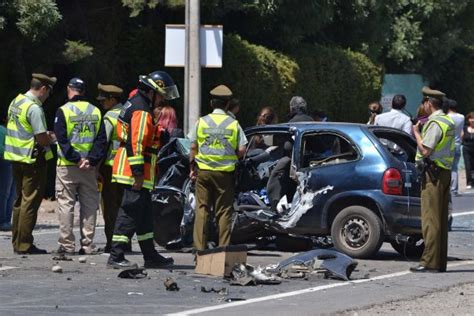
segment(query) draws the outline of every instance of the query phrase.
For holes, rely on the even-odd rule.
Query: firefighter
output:
[[[120,144],[117,135],[116,129],[118,117],[123,106],[120,100],[123,91],[120,87],[113,85],[107,85],[99,83],[97,87],[99,92],[97,99],[101,104],[103,108],[106,112],[104,116],[104,123],[107,139],[107,152],[106,157],[100,168],[100,172],[102,183],[102,189],[103,215],[105,226],[106,244],[104,252],[109,253],[111,246],[113,232],[118,211],[121,203],[123,192],[122,187],[117,183],[112,181],[112,168],[114,159]]]
[[[75,240],[73,229],[75,204],[77,197],[80,203],[80,245],[79,254],[96,254],[97,250],[92,240],[95,234],[96,217],[100,200],[98,190],[96,167],[104,156],[107,142],[105,130],[101,118],[101,113],[99,109],[87,101],[85,95],[85,82],[79,78],[72,78],[69,82],[67,88],[68,102],[57,110],[55,121],[55,132],[58,143],[58,154],[56,178],[56,190],[58,205],[58,214],[60,231],[58,254],[75,254]]]
[[[172,78],[165,72],[156,72],[151,76],[140,76],[138,86],[137,93],[126,102],[118,118],[117,127],[118,138],[121,143],[114,160],[112,180],[123,185],[124,192],[121,206],[119,210],[112,239],[112,245],[107,265],[112,268],[128,268],[134,266],[124,256],[126,246],[135,232],[143,255],[145,268],[160,268],[170,266],[175,262],[172,258],[162,256],[154,249],[153,232],[152,205],[150,192],[153,188],[156,172],[157,153],[160,147],[167,141],[165,130],[153,122],[153,105],[158,104],[162,101],[178,98],[179,94]]]
[[[193,237],[195,250],[204,250],[207,245],[209,235],[208,230],[211,209],[214,210],[219,232],[219,247],[230,245],[231,227],[231,219],[233,210],[234,190],[234,171],[239,158],[244,155],[247,142],[246,137],[238,121],[228,115],[225,110],[232,98],[232,91],[226,85],[219,85],[210,91],[211,99],[211,107],[214,109],[212,113],[199,119],[195,128],[190,131],[188,137],[192,143],[190,158],[190,180],[196,180],[196,214]]]
[[[47,254],[46,250],[37,248],[33,243],[34,239],[32,233],[36,223],[38,209],[42,201],[46,185],[47,167],[46,161],[53,158],[49,145],[52,140],[47,129],[45,117],[42,105],[49,96],[57,79],[43,74],[33,74],[29,92],[19,94],[11,103],[8,109],[8,120],[5,146],[4,159],[13,162],[13,174],[16,184],[17,197],[13,209],[12,242],[14,252],[18,254]]]

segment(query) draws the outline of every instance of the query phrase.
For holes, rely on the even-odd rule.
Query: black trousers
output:
[[[472,174],[474,170],[474,149],[467,149],[465,146],[463,149],[463,157],[465,165],[466,177],[466,181],[467,185],[469,185],[473,186],[474,184],[473,176]]]
[[[133,190],[128,186],[124,186],[123,196],[121,205],[119,209],[115,225],[114,233],[112,239],[112,247],[110,251],[110,257],[114,260],[123,260],[127,245],[135,232],[145,261],[152,260],[157,257],[157,252],[154,247],[153,236],[153,228],[152,205],[151,196],[149,190],[145,189],[138,191]]]

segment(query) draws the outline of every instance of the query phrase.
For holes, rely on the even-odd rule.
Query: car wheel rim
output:
[[[341,232],[343,239],[348,246],[352,248],[360,248],[364,246],[367,242],[369,238],[370,232],[369,226],[366,220],[357,216],[356,218],[352,218],[348,219],[343,227]]]

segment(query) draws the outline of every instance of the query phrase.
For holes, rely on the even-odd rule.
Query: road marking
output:
[[[315,292],[348,285],[368,282],[397,277],[407,275],[413,273],[407,270],[408,271],[404,271],[378,276],[367,279],[363,279],[351,281],[320,286],[294,291],[277,294],[256,298],[224,304],[193,309],[176,313],[166,314],[170,316],[187,315],[202,313],[250,304],[260,302],[284,298],[304,294]],[[448,268],[474,264],[474,260],[471,260],[458,263],[448,264]]]
[[[459,216],[470,215],[474,214],[474,211],[469,211],[467,212],[453,213],[452,216],[455,217]]]
[[[17,268],[19,267],[7,266],[2,266],[1,268],[0,266],[0,271],[3,271]]]

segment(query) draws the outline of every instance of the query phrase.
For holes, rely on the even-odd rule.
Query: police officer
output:
[[[224,85],[219,85],[210,91],[211,98],[210,105],[214,109],[212,113],[199,119],[195,128],[190,131],[188,137],[192,143],[190,159],[190,176],[192,180],[196,179],[196,215],[193,234],[195,250],[205,250],[208,239],[208,225],[211,208],[214,211],[219,230],[219,246],[226,246],[230,244],[231,228],[231,220],[234,196],[234,170],[239,158],[244,155],[247,139],[237,120],[233,119],[225,110],[232,97],[232,91]]]
[[[43,198],[46,184],[47,168],[46,161],[53,158],[49,145],[51,140],[47,127],[42,105],[49,96],[57,79],[43,74],[33,73],[29,91],[24,94],[20,93],[11,103],[8,109],[8,115],[7,132],[5,140],[5,146],[4,159],[13,161],[13,174],[16,184],[17,197],[13,209],[12,242],[14,252],[18,254],[45,254],[47,250],[39,249],[34,245],[32,232],[35,226],[37,218],[37,212]]]
[[[179,94],[173,80],[165,71],[153,72],[153,76],[140,76],[137,92],[126,102],[118,118],[117,127],[118,138],[121,143],[114,160],[112,180],[123,185],[124,189],[123,197],[116,221],[109,258],[107,265],[112,268],[126,268],[134,266],[123,256],[127,245],[135,232],[143,255],[145,268],[158,268],[170,266],[174,263],[174,259],[161,256],[154,248],[152,205],[150,190],[152,190],[155,182],[157,153],[160,147],[167,141],[165,130],[153,122],[153,105],[158,104],[162,101],[178,98]]]
[[[105,154],[107,139],[104,126],[101,119],[101,113],[99,109],[87,101],[84,96],[85,90],[85,82],[79,78],[72,78],[69,82],[67,89],[68,102],[57,110],[55,121],[55,132],[59,146],[58,153],[56,184],[56,190],[58,205],[58,213],[60,232],[58,254],[75,254],[75,239],[73,231],[74,211],[77,195],[80,205],[80,241],[81,247],[78,254],[93,254],[97,252],[92,240],[95,233],[96,215],[99,205],[99,197],[96,170],[96,166]]]
[[[105,225],[106,245],[104,252],[109,253],[111,246],[113,232],[118,211],[121,203],[123,192],[122,187],[115,182],[112,182],[112,168],[114,159],[120,144],[117,134],[116,127],[118,118],[123,106],[120,102],[120,98],[123,92],[121,88],[114,85],[106,85],[99,83],[98,88],[99,93],[97,100],[101,103],[102,107],[106,112],[104,116],[104,125],[107,137],[107,155],[100,168],[100,173],[102,177],[102,186],[103,216]]]
[[[422,91],[424,95],[423,105],[427,113],[430,114],[428,122],[424,126],[422,132],[419,131],[419,122],[412,129],[417,142],[417,164],[423,164],[423,172],[421,196],[422,230],[425,248],[418,266],[409,269],[413,272],[445,272],[447,264],[448,230],[448,204],[450,192],[451,169],[454,157],[455,143],[454,139],[455,127],[453,120],[441,110],[445,93],[424,87]]]

